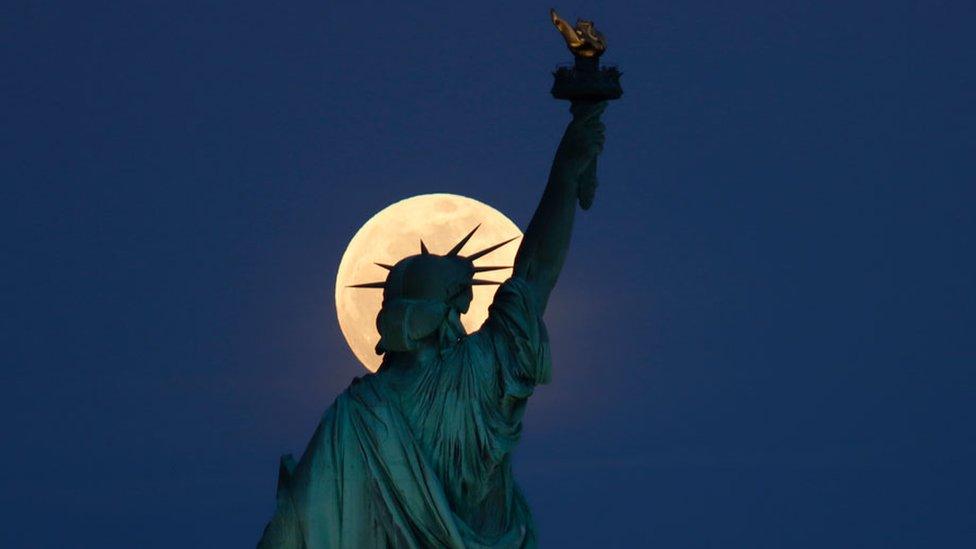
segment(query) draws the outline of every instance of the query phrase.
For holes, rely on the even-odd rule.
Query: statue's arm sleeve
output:
[[[489,337],[494,358],[499,368],[498,372],[503,398],[524,399],[531,395],[535,385],[549,382],[551,375],[551,359],[547,331],[536,304],[532,287],[523,278],[515,276],[511,278],[499,287],[492,304],[484,328]]]

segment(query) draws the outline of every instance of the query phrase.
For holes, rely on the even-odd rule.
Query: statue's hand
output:
[[[601,115],[607,106],[607,102],[574,102],[571,108],[573,119],[567,127],[559,147],[558,160],[566,164],[567,168],[576,168],[571,172],[575,175],[582,173],[603,149],[605,127],[600,120]]]
[[[596,173],[597,161],[594,159],[586,170],[580,176],[577,196],[580,207],[584,210],[589,210],[592,205],[595,198],[596,189],[599,183]]]
[[[562,174],[577,181],[577,193],[580,205],[584,209],[588,209],[592,204],[598,182],[596,176],[596,159],[602,151],[604,142],[604,126],[599,119],[607,104],[605,101],[596,103],[574,102],[570,110],[574,117],[568,126],[558,149],[556,163]]]

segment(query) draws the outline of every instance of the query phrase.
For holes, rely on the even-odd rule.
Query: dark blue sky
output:
[[[622,67],[625,96],[606,112],[607,139],[596,206],[579,219],[569,260],[548,312],[555,379],[531,401],[515,471],[536,514],[543,547],[781,548],[868,547],[963,547],[976,545],[976,404],[974,204],[976,197],[976,5],[971,2],[752,2],[569,2],[557,5],[564,17],[591,16],[610,38],[607,60]],[[463,193],[498,207],[524,227],[539,195],[568,110],[548,95],[552,66],[570,59],[547,17],[548,2],[378,3],[134,2],[14,2],[3,8],[2,25],[2,399],[3,435],[0,545],[7,547],[239,547],[254,544],[273,507],[278,455],[302,450],[324,409],[361,369],[341,339],[330,294],[342,249],[365,218],[398,198],[432,191]]]

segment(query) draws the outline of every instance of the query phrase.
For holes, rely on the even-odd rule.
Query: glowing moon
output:
[[[369,371],[377,371],[382,359],[374,350],[380,338],[374,323],[382,302],[382,289],[348,288],[353,284],[385,280],[388,271],[374,263],[394,264],[404,257],[420,253],[420,239],[424,241],[431,253],[444,254],[477,225],[482,224],[460,254],[471,253],[522,234],[518,227],[502,213],[477,200],[455,194],[426,194],[404,199],[389,206],[377,213],[362,226],[351,240],[341,260],[336,280],[335,293],[336,308],[341,331],[354,354]],[[487,317],[487,309],[498,286],[475,286],[469,311],[462,318],[462,322],[469,333],[479,328]],[[520,239],[481,258],[477,263],[483,265],[512,265]],[[478,279],[503,280],[512,275],[510,270],[479,273]]]

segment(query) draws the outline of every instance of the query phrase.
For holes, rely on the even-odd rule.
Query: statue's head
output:
[[[453,346],[465,333],[459,316],[467,312],[472,301],[474,285],[496,285],[500,282],[474,279],[476,273],[511,268],[475,266],[473,261],[515,240],[508,240],[467,256],[460,255],[460,251],[478,228],[477,226],[445,255],[432,254],[421,241],[421,253],[401,259],[395,265],[377,264],[389,271],[385,281],[353,285],[357,288],[383,288],[382,308],[377,316],[376,325],[381,338],[376,347],[377,354],[415,351],[427,340],[439,347]]]
[[[384,285],[384,303],[402,299],[433,301],[442,302],[453,308],[462,314],[467,312],[472,297],[471,288],[474,281],[474,266],[472,260],[459,256],[444,256],[427,253],[410,256],[401,260],[391,268]]]

